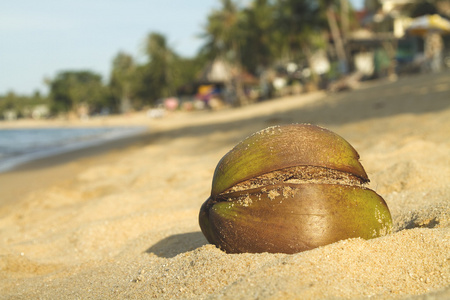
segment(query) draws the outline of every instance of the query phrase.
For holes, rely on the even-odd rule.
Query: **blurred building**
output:
[[[443,17],[450,17],[450,1],[437,1],[433,2],[410,0],[384,0],[374,1],[366,0],[366,6],[364,10],[356,14],[362,28],[350,33],[347,40],[347,51],[352,58],[353,68],[358,71],[363,72],[366,77],[379,77],[394,74],[416,72],[422,71],[427,68],[426,34],[413,34],[407,30],[416,18],[422,15],[431,15],[439,13]],[[450,56],[450,36],[443,36],[443,61]]]

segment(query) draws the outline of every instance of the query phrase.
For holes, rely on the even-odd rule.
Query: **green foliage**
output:
[[[117,110],[121,112],[126,112],[131,109],[132,104],[131,102],[134,97],[136,93],[137,87],[137,67],[132,56],[122,52],[119,52],[113,61],[112,66],[112,71],[110,77],[110,82],[109,84],[112,101],[114,104],[114,110]]]
[[[168,47],[166,38],[162,34],[156,33],[152,33],[147,37],[146,49],[146,53],[148,60],[148,62],[144,69],[144,75],[146,85],[150,90],[153,100],[164,97],[168,97],[174,95],[175,88],[176,88],[174,79],[176,81],[178,71],[177,67],[178,55]]]
[[[202,53],[210,58],[225,57],[232,63],[242,66],[251,72],[256,73],[258,69],[267,67],[277,61],[305,59],[305,47],[309,50],[323,48],[325,44],[321,34],[327,27],[326,18],[317,1],[307,0],[278,0],[274,1],[266,0],[254,0],[250,6],[240,10],[238,5],[231,0],[221,0],[222,9],[212,11],[204,28],[203,37],[206,41]]]
[[[425,15],[430,14],[430,15],[439,13],[438,12],[438,10],[436,6],[436,1],[429,0],[425,1],[426,0],[420,0],[422,1],[417,1],[413,3],[408,3],[406,6],[406,14],[411,17],[414,18]]]
[[[326,27],[326,23],[317,1],[311,1],[305,0],[301,1],[293,0],[277,0],[275,23],[279,30],[278,37],[279,43],[283,45],[282,52],[276,54],[280,57],[284,57],[289,60],[293,60],[304,59],[306,54],[305,50],[310,51],[317,47],[317,38]]]
[[[151,105],[155,104],[157,100],[168,97],[175,96],[179,88],[194,81],[198,73],[203,66],[202,62],[203,58],[199,56],[193,59],[182,58],[170,48],[164,35],[157,33],[150,33],[146,39],[145,48],[145,53],[147,57],[147,63],[137,67],[136,72],[137,84],[136,97],[133,102],[134,108],[141,108],[147,105]]]
[[[253,73],[256,73],[260,67],[265,68],[272,64],[275,58],[278,48],[275,37],[276,27],[274,16],[275,16],[275,7],[267,0],[255,0],[251,7],[244,9],[241,27],[244,30],[241,53],[242,51],[242,63],[246,69]]]
[[[82,106],[87,106],[90,113],[91,112],[99,111],[104,107],[109,106],[106,87],[103,85],[101,76],[95,73],[88,71],[65,71],[59,73],[56,78],[50,81],[50,98],[52,101],[52,113],[76,111]]]
[[[41,96],[39,92],[35,92],[32,96],[18,95],[13,92],[10,92],[5,95],[0,95],[0,119],[3,119],[9,113],[17,117],[31,117],[33,113],[33,110],[39,106],[44,107],[48,107],[49,103],[49,99]]]
[[[208,20],[204,30],[203,36],[207,41],[204,47],[203,51],[208,54],[211,59],[218,57],[226,58],[232,61],[240,60],[240,55],[239,51],[245,37],[245,33],[244,28],[242,28],[243,15],[236,4],[231,0],[221,0],[222,6],[221,10],[213,10],[208,17]]]
[[[179,56],[167,45],[167,41],[164,35],[157,33],[150,33],[145,42],[145,48],[144,50],[148,60],[146,64],[142,65],[137,68],[137,76],[138,80],[137,93],[137,98],[134,102],[134,106],[138,108],[146,105],[150,105],[156,102],[158,99],[175,95],[176,85],[177,85],[178,67]]]

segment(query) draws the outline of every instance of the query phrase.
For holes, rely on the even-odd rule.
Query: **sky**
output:
[[[113,58],[121,51],[130,54],[139,61],[144,61],[143,45],[146,37],[150,32],[157,32],[165,35],[171,48],[183,57],[193,57],[205,42],[199,36],[211,10],[220,7],[220,0],[48,0],[13,0],[15,1],[0,1],[0,95],[13,91],[17,94],[31,95],[35,90],[47,95],[48,89],[44,82],[45,78],[53,79],[60,71],[88,70],[101,74],[104,80],[108,79]],[[350,0],[355,8],[362,7],[363,0]]]

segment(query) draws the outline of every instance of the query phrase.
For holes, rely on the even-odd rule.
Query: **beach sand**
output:
[[[133,124],[149,126],[149,133],[124,141],[113,142],[103,147],[65,154],[57,159],[44,159],[0,175],[0,299],[145,299],[149,298],[184,299],[360,299],[364,298],[385,299],[450,299],[450,72],[443,73],[401,77],[397,82],[377,81],[364,83],[357,90],[331,94],[319,92],[269,101],[237,109],[227,109],[212,112],[172,113],[161,119],[147,119],[144,114],[90,120],[88,124],[107,125]],[[198,213],[201,205],[209,195],[213,172],[220,158],[242,139],[254,132],[270,126],[292,123],[310,123],[326,127],[342,136],[355,147],[371,180],[370,187],[384,197],[392,213],[395,228],[391,235],[371,240],[351,239],[297,254],[227,254],[207,243],[198,226]],[[20,122],[7,126],[27,126]],[[40,122],[40,127],[56,123]]]

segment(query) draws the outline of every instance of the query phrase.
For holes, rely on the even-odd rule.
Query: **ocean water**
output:
[[[146,127],[96,127],[94,128],[45,128],[23,129],[0,129],[0,172],[4,172],[24,163],[41,158],[63,153],[96,145],[99,145],[108,141],[139,134],[145,131]]]

